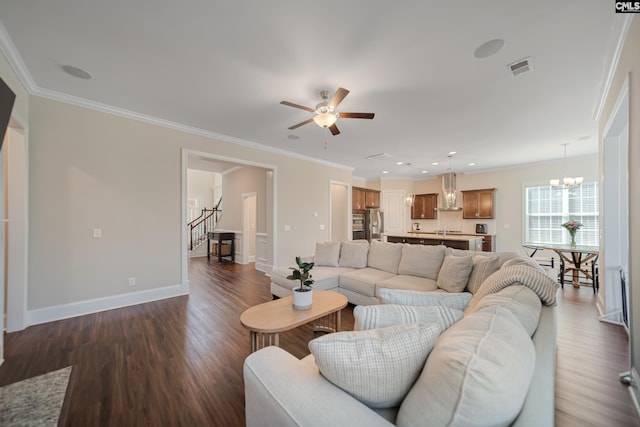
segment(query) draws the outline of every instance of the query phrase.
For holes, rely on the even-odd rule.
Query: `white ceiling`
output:
[[[361,0],[312,2],[301,0],[262,1],[152,0],[90,2],[78,0],[0,2],[0,36],[4,50],[14,50],[13,61],[23,62],[34,93],[55,97],[61,94],[174,123],[243,143],[256,144],[353,168],[354,177],[378,178],[385,169],[390,177],[418,178],[437,175],[448,169],[447,152],[457,151],[452,161],[454,171],[467,173],[562,158],[562,143],[569,143],[567,157],[597,153],[597,123],[594,118],[616,41],[617,17],[610,2],[595,0],[509,0],[415,1],[398,2]],[[314,108],[322,88],[333,92],[340,86],[351,91],[338,110],[376,113],[374,120],[338,119],[341,135],[333,136],[312,122],[291,132],[286,128],[310,117],[311,113],[278,104],[282,99]],[[483,43],[496,38],[504,39],[507,45],[493,57],[476,59],[473,51]],[[513,78],[507,64],[530,56],[535,70]],[[62,71],[62,65],[75,65],[94,75],[92,80],[77,79]],[[364,157],[380,153],[392,155],[386,160],[368,160]]]

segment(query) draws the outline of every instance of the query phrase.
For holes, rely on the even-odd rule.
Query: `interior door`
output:
[[[382,203],[384,215],[384,220],[385,234],[399,234],[403,233],[407,230],[408,212],[408,208],[405,202],[406,192],[399,190],[385,190],[382,194]]]

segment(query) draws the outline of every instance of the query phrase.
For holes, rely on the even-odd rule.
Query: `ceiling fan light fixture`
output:
[[[337,115],[330,113],[323,113],[316,115],[313,119],[313,121],[321,127],[326,128],[330,127],[331,126],[336,123],[337,119]]]

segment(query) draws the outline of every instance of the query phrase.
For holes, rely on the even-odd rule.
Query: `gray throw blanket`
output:
[[[543,304],[548,305],[556,305],[556,293],[559,286],[557,282],[540,269],[524,264],[516,264],[508,266],[502,268],[487,278],[482,284],[465,310],[470,310],[486,295],[498,292],[507,287],[516,284],[524,285],[529,288],[539,297]]]

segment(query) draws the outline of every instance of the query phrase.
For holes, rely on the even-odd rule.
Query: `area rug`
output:
[[[0,426],[57,426],[65,396],[72,368],[71,366],[65,368],[5,386],[0,388]]]

